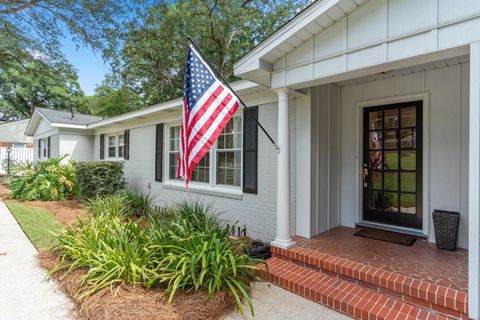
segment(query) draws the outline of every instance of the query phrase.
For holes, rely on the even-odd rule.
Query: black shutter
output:
[[[102,161],[105,157],[105,134],[100,134],[100,159],[102,159]]]
[[[128,129],[127,128],[124,132],[124,159],[127,160],[129,159],[129,154],[130,136],[130,130]]]
[[[156,125],[156,135],[155,156],[155,181],[157,181],[161,182],[162,180],[163,154],[163,132],[164,127],[163,123]]]
[[[51,153],[50,155],[51,143],[51,137],[48,137],[47,144],[47,157],[49,160]]]
[[[258,107],[250,107],[245,109],[244,116],[243,153],[243,192],[248,193],[257,194],[258,184],[258,126],[256,120],[258,117]]]
[[[39,139],[38,142],[38,159],[42,158],[41,157],[41,151],[42,153],[41,146],[41,139]]]

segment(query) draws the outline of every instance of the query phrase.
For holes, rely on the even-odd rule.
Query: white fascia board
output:
[[[51,123],[52,128],[53,127],[64,128],[81,129],[86,129],[89,127],[86,125],[71,124],[63,123]]]
[[[293,35],[312,21],[317,18],[339,2],[341,0],[326,0],[315,2],[281,28],[276,31],[268,38],[261,43],[240,59],[234,64],[235,75],[241,74],[242,68],[246,68],[246,71],[250,71],[251,67],[255,65],[255,60],[259,60],[271,50],[279,45]],[[260,67],[262,63],[258,62],[256,63]]]
[[[26,136],[30,136],[33,137],[34,135],[34,133],[41,119],[42,119],[51,124],[49,120],[40,113],[37,111],[35,109],[26,128],[25,133]]]

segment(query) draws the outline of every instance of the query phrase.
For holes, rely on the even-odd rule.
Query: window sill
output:
[[[165,189],[181,191],[186,192],[188,191],[192,193],[200,194],[219,197],[227,198],[231,199],[242,200],[243,194],[240,189],[233,189],[218,187],[211,187],[207,186],[195,185],[190,184],[188,190],[183,183],[178,183],[169,181],[162,184]]]

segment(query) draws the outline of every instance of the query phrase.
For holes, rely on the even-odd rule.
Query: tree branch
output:
[[[44,0],[32,0],[28,2],[26,2],[16,7],[11,8],[7,9],[0,10],[0,14],[14,14],[18,12],[29,8],[30,7],[35,6],[35,5]]]

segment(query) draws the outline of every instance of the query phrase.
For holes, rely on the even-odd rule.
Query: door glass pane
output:
[[[394,170],[398,169],[398,152],[396,151],[385,151],[385,155],[384,168],[388,170]]]
[[[414,151],[402,151],[401,154],[401,169],[404,170],[415,170],[416,168],[416,152]]]
[[[373,191],[374,192],[369,192],[369,194],[368,205],[370,209],[375,209],[382,210],[383,208],[383,203],[382,201],[383,197],[381,192]]]
[[[374,112],[370,112],[369,115],[369,130],[375,130],[382,129],[382,111],[376,111]]]
[[[385,130],[385,137],[384,141],[385,145],[385,149],[397,149],[398,147],[398,143],[397,130]]]
[[[416,190],[416,172],[402,172],[401,175],[401,189],[402,191],[411,192],[415,192]]]
[[[401,194],[401,205],[400,209],[402,213],[412,214],[416,214],[416,195],[414,194]]]
[[[410,107],[406,108],[402,108],[401,111],[401,126],[402,128],[409,127],[415,127],[416,125],[416,108],[414,107]]]
[[[398,190],[398,172],[384,172],[384,189],[387,191],[394,191]]]
[[[369,135],[369,149],[378,150],[382,148],[382,132],[380,131],[371,131]]]
[[[409,129],[402,129],[401,132],[401,147],[405,149],[410,148],[410,149],[415,148],[416,148],[416,130],[415,128],[411,128]]]
[[[398,212],[398,195],[397,193],[385,192],[383,195],[383,207],[385,211]]]
[[[391,128],[398,128],[398,109],[392,109],[390,110],[386,110],[384,111],[385,123],[385,127],[386,129]]]
[[[382,152],[380,151],[372,151],[374,152],[369,152],[369,168],[372,169],[381,169],[382,167]]]
[[[378,190],[382,189],[382,175],[381,171],[370,171],[370,176],[371,182],[370,187],[374,189]]]

